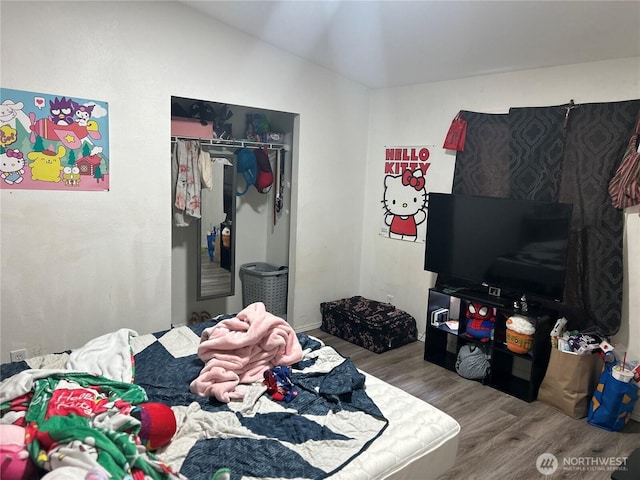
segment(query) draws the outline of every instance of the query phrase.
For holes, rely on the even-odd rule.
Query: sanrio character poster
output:
[[[1,189],[92,191],[109,191],[109,151],[108,106],[106,102],[65,95],[58,95],[0,88],[0,185]]]
[[[426,236],[426,223],[428,203],[427,173],[431,165],[430,159],[431,152],[428,146],[420,147],[385,147],[383,207],[383,225],[380,231],[380,235],[395,239],[413,242],[425,242]]]

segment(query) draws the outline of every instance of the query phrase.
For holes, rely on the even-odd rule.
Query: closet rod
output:
[[[193,137],[185,137],[171,136],[171,143],[175,143],[178,139],[193,140],[197,140],[201,142],[201,146],[222,147],[243,147],[257,149],[265,147],[269,149],[282,149],[288,152],[289,148],[289,145],[283,144],[258,142],[247,140],[235,140],[213,139],[205,139]]]

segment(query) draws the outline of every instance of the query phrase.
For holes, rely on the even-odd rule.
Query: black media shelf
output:
[[[529,402],[536,400],[539,387],[545,375],[551,348],[549,335],[558,313],[548,310],[537,309],[524,312],[514,308],[510,302],[493,301],[484,303],[481,299],[486,298],[474,292],[470,295],[463,289],[435,287],[430,289],[427,311],[427,324],[425,341],[424,360],[455,372],[455,366],[458,352],[463,345],[470,343],[482,345],[490,356],[491,369],[488,377],[484,379],[483,383],[503,392]],[[465,313],[470,302],[479,302],[495,309],[495,324],[492,341],[484,342],[465,336]],[[512,352],[506,345],[506,320],[513,315],[525,316],[536,328],[531,350],[525,354]],[[431,325],[434,312],[447,308],[450,320],[458,320],[458,330],[452,330],[444,324]]]

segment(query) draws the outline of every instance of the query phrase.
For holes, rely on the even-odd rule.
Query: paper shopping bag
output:
[[[604,361],[597,355],[591,354],[579,355],[563,352],[554,347],[551,351],[550,358],[546,373],[538,392],[538,400],[551,406],[571,417],[578,419],[586,417],[589,409],[589,403],[596,386]]]

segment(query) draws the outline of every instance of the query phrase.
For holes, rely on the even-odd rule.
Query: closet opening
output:
[[[245,306],[240,271],[242,265],[261,262],[280,267],[289,267],[291,223],[291,195],[294,131],[297,120],[296,114],[247,106],[176,96],[171,96],[172,226],[172,325],[178,325],[195,322],[220,313],[238,312]],[[197,167],[199,171],[195,176],[201,187],[192,188],[188,197],[200,206],[199,216],[187,216],[188,222],[176,212],[180,194],[184,190],[185,175],[180,176],[180,171],[189,171],[189,164],[177,156],[178,146],[182,152],[191,149],[192,170]]]

